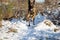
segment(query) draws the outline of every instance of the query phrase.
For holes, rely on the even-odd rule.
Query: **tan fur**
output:
[[[32,15],[30,14],[31,12],[28,13],[26,19],[28,21],[29,21],[31,17],[32,22],[37,14],[37,11],[35,7],[34,7],[32,11],[33,11],[33,14]]]
[[[32,21],[34,19],[37,13],[37,11],[35,7],[33,9],[34,15],[32,17]]]

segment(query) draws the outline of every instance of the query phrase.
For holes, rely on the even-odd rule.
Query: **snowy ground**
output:
[[[56,28],[59,28],[55,26],[50,20],[47,20],[48,22],[51,22],[51,25],[49,26],[44,23],[46,20],[41,20],[40,17],[38,19],[40,19],[40,21],[35,19],[35,24],[37,24],[37,25],[34,26],[34,25],[33,26],[31,25],[31,27],[29,27],[27,26],[28,23],[25,22],[26,21],[18,20],[18,19],[13,19],[12,21],[4,21],[4,20],[2,20],[2,24],[3,24],[2,28],[0,28],[0,40],[60,40],[60,30],[58,30],[58,31],[54,32],[54,30]],[[14,30],[15,29],[15,31],[13,31],[9,29],[13,29]],[[43,16],[41,16],[42,18]],[[38,22],[36,23],[36,22]],[[39,23],[39,22],[41,22]],[[38,23],[38,24],[37,23]]]

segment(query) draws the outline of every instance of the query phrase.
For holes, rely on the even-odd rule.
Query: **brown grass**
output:
[[[9,31],[6,33],[12,32],[17,33],[17,29],[9,28]]]
[[[44,23],[49,26],[51,26],[51,22],[47,21],[44,22]]]
[[[60,30],[59,28],[55,28],[54,31],[54,32],[58,32],[56,31]]]
[[[0,28],[2,28],[2,24],[0,20]]]

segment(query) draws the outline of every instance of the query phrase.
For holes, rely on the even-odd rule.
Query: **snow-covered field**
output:
[[[51,25],[52,26],[49,26],[44,23],[46,20],[45,20],[42,22],[36,25],[36,27],[30,27],[32,28],[28,27],[25,23],[20,22],[20,20],[15,19],[11,21],[4,21],[3,19],[2,23],[3,25],[1,29],[0,27],[0,40],[60,40],[60,30],[59,30],[56,32],[54,32],[54,29],[57,28],[52,22]],[[14,29],[13,30],[15,29],[15,31],[10,31],[10,29]],[[48,19],[48,21],[49,21],[49,20]]]
[[[40,15],[40,16],[38,15],[38,16],[36,16],[36,18],[35,18],[35,25],[31,25],[30,27],[26,25],[28,25],[28,23],[26,21],[23,21],[23,20],[14,19],[11,21],[6,20],[6,21],[2,20],[2,28],[0,28],[0,40],[60,40],[60,29],[54,25],[50,20],[46,20],[46,19],[45,20],[43,16]],[[55,30],[56,32],[54,32],[54,29],[58,29],[57,31]],[[42,16],[40,17],[40,16]]]

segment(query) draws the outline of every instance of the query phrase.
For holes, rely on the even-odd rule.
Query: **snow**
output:
[[[44,15],[43,17],[39,12],[37,16],[36,16],[34,21],[35,25],[41,22],[45,19]]]
[[[18,40],[19,36],[22,36],[19,38],[23,38],[21,37],[27,34],[26,32],[28,29],[28,27],[24,24],[19,21],[15,22],[7,21],[2,20],[2,25],[3,25],[1,29],[0,27],[0,39],[7,40]],[[7,33],[9,29],[10,28],[17,29],[17,33],[12,32],[8,33]],[[13,20],[12,19],[12,21],[13,21]]]
[[[35,26],[35,30],[48,30],[48,29],[52,30],[57,27],[51,22],[51,26],[46,25],[44,22],[46,21],[50,22],[50,20],[44,20],[44,21],[38,24],[36,28]]]
[[[45,0],[34,0],[38,3],[42,3],[46,1]]]
[[[5,20],[7,21],[3,20],[2,21],[2,28],[0,28],[0,39],[5,40],[48,40],[46,39],[51,40],[60,40],[60,30],[59,30],[56,32],[54,32],[54,29],[57,28],[59,27],[57,27],[49,20],[44,19],[44,17],[39,14],[38,14],[35,19],[35,22],[37,22],[35,26],[33,25],[32,25],[29,27],[26,25],[29,24],[25,21],[17,19],[13,19],[12,21]],[[16,32],[8,32],[9,30],[9,28],[16,29],[18,31]],[[45,22],[46,20],[48,24],[49,21],[51,24],[50,26],[45,24]],[[42,16],[43,18],[41,21]],[[36,20],[39,19],[41,20]],[[39,15],[40,15],[40,16],[39,17]]]

